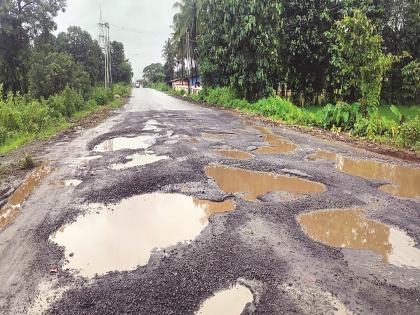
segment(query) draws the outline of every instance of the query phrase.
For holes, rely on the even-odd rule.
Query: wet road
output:
[[[337,143],[332,143],[282,127],[276,127],[230,112],[196,106],[148,89],[134,89],[131,101],[116,115],[94,129],[82,131],[75,140],[52,144],[43,157],[46,162],[0,211],[0,314],[7,314],[212,314],[329,314],[420,314],[420,165],[404,163]]]

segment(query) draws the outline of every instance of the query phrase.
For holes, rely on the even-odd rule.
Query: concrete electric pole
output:
[[[110,51],[110,26],[108,22],[103,22],[102,15],[102,9],[100,9],[100,13],[99,30],[99,44],[104,54],[104,85],[106,89],[111,88],[112,84],[111,52]]]

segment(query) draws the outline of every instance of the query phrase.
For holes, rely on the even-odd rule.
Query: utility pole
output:
[[[99,27],[99,44],[103,52],[104,56],[104,85],[106,89],[111,88],[112,84],[111,62],[110,45],[110,26],[108,22],[103,22],[102,15],[102,10],[100,6],[100,20],[98,25]]]

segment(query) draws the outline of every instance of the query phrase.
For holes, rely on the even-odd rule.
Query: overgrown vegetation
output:
[[[115,84],[112,90],[107,90],[101,87],[94,88],[85,98],[81,92],[73,88],[67,87],[60,93],[53,95],[46,99],[42,98],[40,100],[32,99],[28,96],[14,95],[11,91],[4,100],[0,100],[0,152],[4,153],[26,142],[31,140],[48,136],[68,126],[76,119],[98,109],[102,106],[107,105],[116,107],[122,104],[122,99],[115,99],[114,95],[126,96],[130,93],[131,89],[130,85],[119,84]]]
[[[0,147],[0,152],[6,152],[32,139],[46,137],[67,126],[75,119],[82,117],[104,105],[117,106],[122,103],[120,99],[114,99],[114,95],[124,96],[128,94],[133,73],[129,62],[125,56],[123,44],[113,41],[110,46],[112,77],[113,82],[123,82],[113,86],[112,90],[102,88],[104,76],[104,54],[97,41],[92,39],[89,33],[76,26],[72,26],[55,36],[52,32],[56,29],[54,18],[60,10],[65,10],[66,0],[41,0],[27,1],[1,0],[0,5]]]
[[[379,110],[375,107],[370,108],[366,115],[360,111],[362,104],[356,102],[351,104],[344,102],[339,102],[335,105],[329,104],[318,110],[314,111],[299,107],[287,100],[278,96],[271,96],[252,102],[237,97],[233,89],[224,87],[207,89],[200,93],[188,96],[191,100],[243,111],[258,114],[288,124],[317,127],[336,132],[345,132],[356,137],[362,137],[374,141],[386,143],[413,150],[420,151],[420,115],[415,110],[412,116],[405,117],[396,106],[391,106],[390,111],[394,117],[387,117],[380,114]],[[165,84],[156,84],[151,87],[172,95],[183,95],[171,89]]]

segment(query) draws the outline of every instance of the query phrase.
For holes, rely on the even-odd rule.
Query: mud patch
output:
[[[52,172],[52,168],[48,165],[41,165],[34,170],[27,178],[10,197],[7,203],[0,210],[0,230],[9,224],[18,216],[20,212],[24,202],[29,196],[34,189],[39,185],[42,180]]]
[[[237,284],[228,289],[217,292],[215,295],[205,301],[200,308],[200,310],[195,314],[200,315],[212,315],[216,314],[233,315],[237,315],[242,313],[248,303],[252,303],[254,299],[253,295],[250,289],[245,286],[240,284]]]
[[[119,137],[111,139],[106,140],[103,142],[95,146],[93,150],[95,152],[112,152],[120,150],[129,150],[146,149],[150,147],[156,143],[157,135],[143,135],[136,137]]]
[[[268,155],[272,154],[276,154],[287,153],[295,151],[297,147],[297,145],[286,141],[280,137],[274,134],[267,128],[262,127],[258,126],[254,126],[254,128],[261,132],[265,141],[269,143],[270,146],[262,147],[258,148],[255,152]]]
[[[147,165],[152,164],[159,161],[169,159],[169,157],[165,156],[158,156],[154,154],[135,154],[133,155],[127,156],[127,160],[131,160],[129,162],[125,163],[116,163],[111,165],[110,168],[114,170],[122,170],[140,166],[144,166]]]
[[[220,188],[222,190],[227,193],[245,193],[244,199],[248,201],[255,201],[258,197],[270,192],[287,192],[299,195],[307,193],[317,193],[324,192],[326,189],[323,184],[289,176],[260,172],[252,171],[236,168],[217,165],[207,166],[205,170],[206,175],[214,179]]]
[[[387,263],[400,267],[409,267],[420,268],[420,249],[415,248],[415,241],[403,231],[369,219],[364,218],[364,209],[345,209],[341,210],[336,210],[318,211],[300,215],[298,220],[306,233],[313,239],[326,245],[343,248],[362,250],[370,250],[381,256],[383,262]]]
[[[243,151],[231,150],[217,150],[216,153],[232,159],[243,160],[248,160],[252,158],[253,157],[252,154]]]
[[[87,277],[92,277],[96,274],[100,275],[112,271],[134,270],[137,266],[146,265],[154,249],[160,249],[194,240],[208,224],[208,219],[211,214],[235,210],[235,205],[231,200],[220,203],[196,199],[187,195],[155,193],[137,196],[123,200],[119,204],[107,206],[99,204],[90,205],[90,211],[87,215],[79,217],[74,223],[64,226],[51,236],[51,240],[59,245],[64,246],[67,260],[66,268],[79,270],[81,275]]]
[[[389,181],[391,184],[382,186],[378,189],[395,196],[407,198],[416,198],[420,197],[420,169],[416,168],[412,168],[404,166],[378,162],[371,160],[358,160],[350,159],[332,152],[324,151],[321,150],[308,157],[312,160],[323,159],[337,162],[336,163],[336,169],[341,172],[352,175],[368,179]]]

